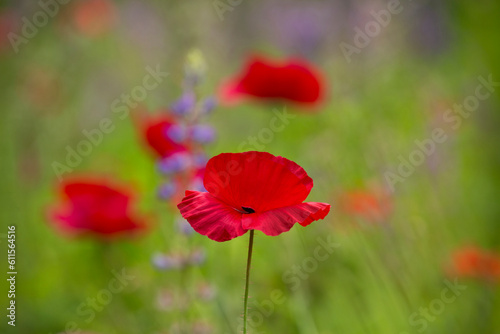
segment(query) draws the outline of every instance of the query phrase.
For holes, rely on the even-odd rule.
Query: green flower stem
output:
[[[248,300],[249,282],[251,263],[253,247],[254,231],[255,230],[250,230],[250,235],[248,253],[245,282],[244,304],[243,323],[243,334],[247,334],[247,322]]]

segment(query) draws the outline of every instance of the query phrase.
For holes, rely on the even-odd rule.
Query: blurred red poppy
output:
[[[347,214],[358,217],[366,221],[373,222],[381,222],[387,219],[392,211],[392,202],[390,197],[382,191],[376,190],[357,190],[353,191],[347,192],[340,196],[339,203],[340,209]]]
[[[185,152],[188,150],[183,141],[185,141],[183,127],[175,122],[168,114],[165,113],[160,115],[151,117],[142,115],[140,117],[139,124],[141,133],[148,145],[160,158],[166,158],[180,152]]]
[[[60,190],[62,201],[56,208],[51,211],[51,218],[57,226],[64,231],[69,233],[78,235],[87,234],[105,238],[112,237],[118,235],[134,233],[145,228],[145,224],[131,213],[131,209],[132,199],[129,192],[107,181],[83,178],[62,184]]]
[[[242,72],[222,85],[220,94],[222,101],[228,104],[234,102],[243,97],[248,97],[265,100],[274,99],[283,99],[305,105],[314,105],[319,103],[323,98],[325,89],[323,80],[317,70],[310,64],[303,60],[296,59],[292,59],[282,63],[275,63],[261,57],[255,57],[249,60]]]
[[[500,256],[486,250],[481,249],[475,246],[468,246],[455,250],[451,257],[451,264],[448,270],[450,275],[468,278],[476,278],[495,281],[500,280]]]
[[[275,236],[287,231],[297,222],[305,226],[316,220],[323,219],[329,212],[330,204],[311,202],[303,203],[313,186],[313,181],[301,167],[292,161],[263,152],[252,151],[243,153],[222,153],[210,159],[207,164],[204,177],[204,185],[208,192],[186,191],[186,195],[178,205],[181,214],[197,232],[219,242],[226,241],[245,234],[249,230],[259,230],[270,236]]]
[[[110,30],[114,24],[116,17],[116,10],[112,1],[106,0],[84,0],[77,3],[74,8],[73,15],[73,20],[75,25],[79,32],[90,37],[96,37]]]

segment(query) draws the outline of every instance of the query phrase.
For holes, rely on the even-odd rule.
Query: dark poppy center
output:
[[[251,214],[249,213],[255,213],[255,210],[251,209],[253,208],[247,207],[243,207],[242,205],[242,209],[246,212],[245,213]]]

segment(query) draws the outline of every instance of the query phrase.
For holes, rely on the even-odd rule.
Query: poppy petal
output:
[[[330,210],[330,205],[325,203],[309,202],[281,208],[259,213],[247,214],[243,215],[243,228],[260,230],[265,234],[269,236],[276,236],[282,233],[290,230],[293,225],[297,222],[303,226],[307,226],[314,221],[324,219]]]
[[[127,232],[129,235],[136,231],[141,230],[147,226],[142,221],[135,218],[131,213],[132,200],[130,193],[122,187],[103,179],[93,178],[83,178],[66,182],[60,187],[61,197],[61,203],[49,211],[50,218],[55,224],[59,228],[64,232],[77,235],[90,234],[99,237],[109,237]]]
[[[104,215],[100,217],[94,217],[93,220],[95,225],[92,227],[92,231],[96,232],[101,235],[111,235],[128,231],[131,232],[136,232],[140,230],[145,227],[140,221],[135,220],[135,218],[125,217],[118,219],[110,219]]]
[[[242,72],[222,85],[220,94],[223,102],[230,104],[243,96],[248,96],[259,99],[284,99],[299,103],[309,104],[313,104],[322,100],[324,92],[323,81],[318,71],[310,64],[305,61],[298,59],[291,59],[282,63],[269,60],[259,57],[255,57],[249,60]]]
[[[186,191],[186,195],[178,205],[181,215],[188,221],[195,231],[212,239],[219,242],[227,241],[244,234],[248,231],[242,228],[242,214],[207,192]]]
[[[64,184],[63,190],[74,208],[81,213],[86,212],[88,216],[97,215],[104,217],[109,220],[115,220],[125,218],[128,214],[128,207],[130,203],[130,196],[126,193],[103,182],[101,183],[94,183],[85,181]]]
[[[242,208],[249,208],[256,212],[261,212],[302,203],[307,197],[313,185],[313,181],[307,174],[304,169],[294,162],[280,156],[276,157],[266,152],[251,151],[242,153],[223,153],[211,158],[207,164],[204,179],[204,185],[208,192],[219,199],[237,210],[246,210]]]

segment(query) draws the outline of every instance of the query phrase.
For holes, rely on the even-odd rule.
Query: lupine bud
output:
[[[204,114],[208,114],[212,112],[215,108],[217,105],[217,101],[215,97],[208,97],[203,100],[201,106],[201,113]]]
[[[158,254],[153,255],[152,261],[154,266],[158,269],[161,270],[174,270],[179,269],[183,267],[185,263],[185,259],[181,256],[176,254],[172,255],[168,255],[160,253],[156,253]]]
[[[195,191],[203,192],[207,192],[206,188],[204,186],[203,179],[200,177],[196,177],[191,181],[189,189],[191,189]]]
[[[180,116],[184,116],[190,113],[194,108],[196,104],[196,98],[193,92],[186,92],[175,102],[172,104],[171,109],[176,115]]]
[[[204,144],[209,143],[215,140],[215,131],[212,126],[204,125],[196,125],[191,127],[190,131],[191,137],[192,137],[194,141]]]
[[[197,293],[200,299],[207,301],[209,301],[213,299],[216,295],[216,292],[215,288],[210,284],[205,282],[200,284],[199,284],[197,288]]]
[[[189,154],[185,152],[178,152],[169,157],[167,157],[158,162],[157,166],[160,172],[168,175],[173,173],[177,173],[183,171],[188,168],[191,164],[191,160]]]
[[[158,188],[158,197],[161,199],[166,200],[171,198],[175,193],[177,189],[176,185],[173,183],[165,183]]]
[[[193,159],[194,167],[199,168],[201,168],[205,167],[208,161],[208,158],[206,154],[202,153],[198,153],[198,154],[193,155]]]
[[[192,252],[189,257],[189,263],[193,265],[200,265],[204,263],[206,259],[206,254],[204,250],[200,248],[201,249],[197,249]]]
[[[198,84],[204,78],[206,69],[206,64],[203,55],[201,51],[197,49],[194,49],[189,52],[187,56],[187,60],[185,64],[185,85],[190,88],[192,88]]]
[[[171,139],[173,141],[177,143],[180,143],[186,140],[187,136],[187,131],[185,126],[181,125],[173,125],[167,129],[166,132],[167,137]]]
[[[157,298],[157,304],[159,309],[167,311],[172,310],[174,309],[175,303],[174,293],[170,290],[166,289],[159,292]]]
[[[188,222],[184,218],[180,218],[176,220],[176,225],[179,232],[183,234],[188,236],[193,234],[194,232],[194,230]]]

